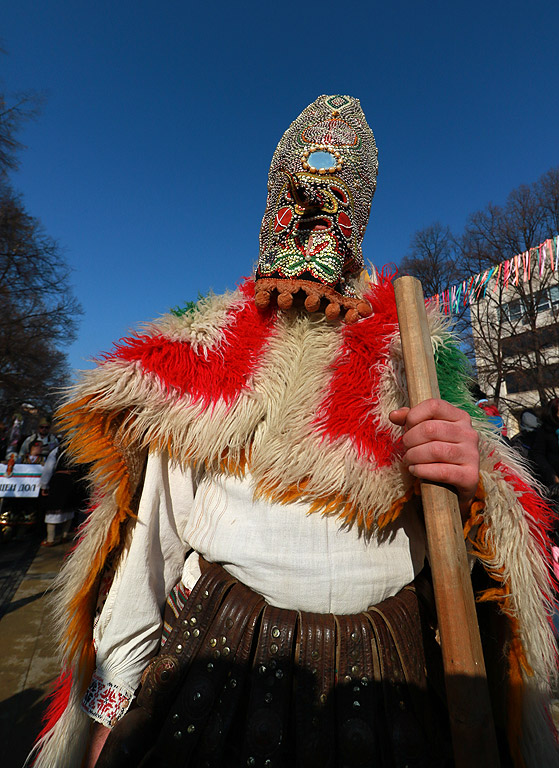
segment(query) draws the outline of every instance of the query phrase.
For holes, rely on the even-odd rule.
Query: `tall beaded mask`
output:
[[[289,309],[298,296],[310,312],[323,310],[329,319],[341,318],[350,323],[371,313],[370,305],[357,295],[355,285],[364,265],[361,245],[367,224],[376,184],[378,154],[373,134],[357,99],[342,95],[322,95],[304,110],[283,135],[273,156],[268,179],[268,197],[260,234],[260,247],[255,286],[256,305],[263,309],[276,302],[281,309]]]

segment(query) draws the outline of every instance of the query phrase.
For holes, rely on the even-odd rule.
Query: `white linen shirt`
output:
[[[425,558],[424,529],[414,513],[408,510],[379,539],[343,525],[335,517],[309,513],[306,503],[280,504],[254,498],[250,474],[242,478],[206,474],[197,480],[190,469],[171,463],[165,453],[149,455],[135,528],[94,630],[97,664],[94,680],[84,700],[84,708],[94,719],[111,726],[126,711],[149,659],[159,646],[162,623],[162,611],[167,595],[179,579],[191,590],[200,574],[198,553],[209,561],[217,563],[276,607],[322,613],[357,613],[397,593],[421,571]]]

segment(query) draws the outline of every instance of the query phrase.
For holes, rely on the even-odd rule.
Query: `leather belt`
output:
[[[137,701],[139,709],[131,710],[114,728],[99,758],[98,768],[159,768],[181,766],[272,768],[362,768],[373,765],[383,768],[406,765],[445,766],[450,749],[446,724],[435,732],[432,728],[432,706],[421,633],[430,630],[422,614],[415,589],[409,588],[358,615],[315,614],[275,608],[216,564],[203,564],[202,575],[179,615],[161,654],[149,663]],[[142,747],[133,747],[134,740],[141,741]]]
[[[334,688],[336,671],[336,630],[335,617],[331,614],[326,615],[300,612],[299,616],[298,635],[296,654],[295,691],[295,710],[298,727],[296,733],[296,750],[300,764],[315,768],[329,768],[334,764],[335,746],[335,705],[330,693]]]

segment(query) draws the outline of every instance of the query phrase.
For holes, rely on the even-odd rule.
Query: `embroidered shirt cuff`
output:
[[[110,728],[118,722],[128,710],[134,696],[134,691],[120,684],[103,680],[99,675],[95,673],[82,701],[81,707],[92,719]]]

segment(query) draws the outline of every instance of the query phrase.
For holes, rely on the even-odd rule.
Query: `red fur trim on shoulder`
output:
[[[145,334],[121,340],[107,360],[122,360],[140,363],[144,372],[156,374],[168,390],[177,390],[181,395],[188,394],[194,402],[201,402],[207,405],[222,399],[231,404],[242,391],[250,387],[251,379],[258,365],[262,350],[269,336],[275,315],[273,311],[263,312],[257,309],[253,301],[247,300],[242,307],[231,311],[229,320],[222,329],[219,343],[215,347],[196,350],[186,341],[171,340],[162,335],[152,336]],[[247,297],[250,292],[250,284],[246,283],[242,288]]]
[[[254,298],[255,294],[255,281],[253,277],[245,277],[238,287],[242,294],[247,298]]]
[[[325,396],[319,408],[314,426],[331,441],[350,438],[360,454],[369,459],[374,459],[378,466],[389,466],[398,452],[389,430],[379,425],[375,412],[378,402],[380,381],[386,361],[390,340],[396,331],[397,319],[393,287],[389,279],[382,278],[380,284],[372,286],[366,297],[372,305],[373,313],[370,317],[345,327],[343,331],[344,340],[340,351],[332,366],[332,376]]]

